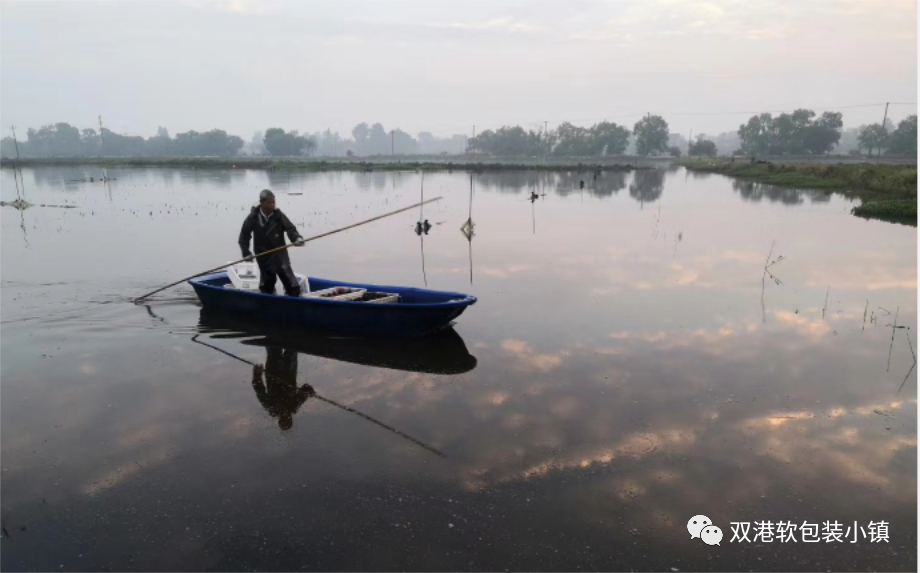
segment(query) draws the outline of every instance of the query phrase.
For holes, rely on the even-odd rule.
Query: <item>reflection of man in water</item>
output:
[[[293,416],[308,398],[316,394],[311,385],[305,384],[298,388],[296,379],[297,373],[297,352],[289,349],[273,348],[267,348],[267,357],[264,369],[261,365],[254,366],[252,384],[259,401],[272,417],[277,417],[279,426],[283,431],[291,428],[293,424]]]

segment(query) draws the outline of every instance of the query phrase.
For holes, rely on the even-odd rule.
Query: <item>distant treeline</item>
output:
[[[469,140],[468,148],[470,152],[480,152],[498,156],[585,156],[620,155],[625,151],[629,142],[630,130],[613,123],[603,122],[588,128],[576,126],[567,122],[560,125],[554,130],[545,133],[534,131],[525,131],[521,126],[503,127],[497,130],[486,130]]]
[[[275,127],[257,133],[248,141],[219,129],[204,132],[188,131],[171,138],[166,128],[160,127],[156,136],[148,138],[118,134],[109,130],[79,129],[64,122],[28,130],[25,139],[18,142],[18,151],[12,136],[0,140],[0,152],[5,158],[89,157],[231,157],[240,155],[281,157],[302,156],[334,157],[476,153],[496,157],[593,157],[621,155],[627,153],[645,156],[678,156],[684,153],[695,156],[738,155],[750,156],[825,155],[832,152],[859,155],[863,153],[916,156],[917,152],[917,115],[912,115],[895,126],[890,121],[842,131],[842,113],[826,111],[819,116],[812,110],[800,109],[775,116],[768,113],[753,116],[735,132],[719,134],[716,138],[699,134],[691,141],[670,131],[665,118],[650,114],[634,124],[631,128],[606,121],[584,128],[566,122],[551,130],[526,130],[519,125],[484,131],[472,138],[460,135],[440,139],[427,132],[419,133],[417,139],[400,129],[387,131],[381,123],[357,124],[347,139],[329,130],[310,135]]]
[[[843,122],[840,112],[825,112],[819,116],[812,110],[800,109],[790,113],[783,113],[775,117],[768,113],[753,116],[733,134],[720,134],[719,141],[728,139],[733,145],[728,149],[719,150],[715,142],[703,134],[689,141],[670,132],[668,124],[662,116],[650,115],[635,123],[632,129],[612,123],[605,122],[586,128],[564,123],[554,130],[546,131],[526,130],[519,126],[484,131],[469,141],[469,150],[497,156],[594,156],[623,154],[632,143],[636,155],[678,156],[684,151],[693,156],[714,156],[719,154],[760,155],[825,155],[840,148]],[[912,115],[895,126],[889,121],[885,126],[874,124],[854,129],[855,136],[844,153],[855,154],[865,151],[869,154],[917,155],[917,115]]]
[[[368,124],[360,123],[351,130],[351,139],[342,139],[338,134],[327,130],[314,136],[317,143],[317,154],[323,156],[355,155],[359,156],[437,154],[465,154],[469,137],[465,135],[454,135],[448,138],[439,138],[428,132],[419,133],[417,139],[399,128],[387,131],[381,123]]]
[[[353,138],[345,139],[330,130],[310,135],[275,127],[255,133],[249,142],[218,128],[205,132],[189,131],[170,137],[168,130],[161,126],[155,136],[148,138],[118,134],[104,127],[99,133],[94,129],[79,129],[67,123],[57,123],[26,131],[26,138],[15,141],[10,135],[0,140],[0,154],[6,158],[85,157],[227,157],[243,155],[284,157],[317,155],[330,157],[383,155],[460,154],[466,151],[468,137],[459,134],[447,139],[438,138],[427,132],[419,133],[417,139],[398,129],[387,132],[379,122],[372,125],[361,123],[352,130]]]
[[[244,145],[243,139],[217,129],[202,133],[194,131],[177,134],[173,139],[165,128],[160,127],[156,136],[148,138],[122,135],[103,128],[100,133],[93,129],[79,129],[67,123],[57,123],[36,129],[27,129],[27,139],[16,141],[11,137],[5,137],[0,143],[0,153],[6,158],[25,157],[93,157],[102,156],[125,157],[208,156],[228,157],[236,155]]]
[[[645,155],[670,153],[668,124],[659,116],[649,116],[637,122],[632,130],[612,122],[602,122],[587,128],[576,126],[567,122],[550,131],[525,131],[521,126],[503,127],[497,130],[486,130],[469,140],[468,151],[474,153],[478,152],[498,156],[547,156],[582,157],[612,155],[623,155],[630,143],[630,135],[635,136],[635,147],[638,154]]]
[[[841,139],[842,114],[838,112],[825,112],[818,118],[813,110],[801,109],[790,114],[784,113],[774,117],[767,113],[751,117],[738,131],[741,141],[741,152],[747,155],[823,155],[832,151]],[[894,155],[917,155],[917,115],[912,115],[900,122],[896,128],[888,121],[885,126],[874,124],[860,127],[857,132],[856,150],[850,148],[849,153],[865,150],[869,155],[884,153]]]

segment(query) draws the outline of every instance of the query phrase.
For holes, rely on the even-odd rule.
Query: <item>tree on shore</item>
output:
[[[917,115],[911,115],[899,123],[897,128],[891,135],[888,141],[888,148],[887,153],[901,155],[911,155],[916,156],[918,151],[917,144]]]
[[[842,124],[842,114],[838,112],[825,112],[818,118],[813,110],[799,109],[791,113],[783,113],[775,117],[768,113],[759,114],[751,117],[746,124],[739,127],[738,134],[741,140],[741,151],[748,155],[780,155],[784,154],[803,155],[822,155],[831,151],[840,139]]]
[[[872,155],[873,149],[877,149],[880,155],[881,149],[886,146],[888,138],[887,130],[880,124],[877,123],[862,127],[858,137],[858,143],[859,149],[866,149],[870,158]]]
[[[774,147],[774,140],[775,140],[772,115],[768,113],[756,115],[751,117],[747,123],[739,127],[738,133],[742,143],[741,150],[745,155],[760,155],[769,154]]]
[[[655,153],[665,153],[668,149],[669,129],[667,123],[662,116],[655,115],[651,115],[642,119],[634,125],[633,133],[636,137],[636,150],[638,155],[649,155]]]
[[[595,151],[594,155],[620,155],[624,153],[628,145],[630,133],[628,128],[609,122],[602,122],[591,127],[591,136],[593,140],[592,150]]]
[[[544,139],[537,131],[526,131],[520,126],[510,127],[506,126],[495,130],[485,130],[475,137],[470,139],[468,143],[468,151],[473,152],[480,152],[498,156],[516,157],[531,156],[542,156],[545,148]]]
[[[717,155],[717,149],[715,143],[709,140],[700,138],[695,142],[691,142],[689,146],[688,155],[693,156],[706,156],[713,157]]]
[[[842,118],[842,114],[838,112],[824,112],[818,119],[808,125],[803,129],[801,134],[803,151],[807,154],[823,155],[831,151],[837,144],[841,135],[840,131],[843,125]]]
[[[299,135],[297,131],[285,132],[285,130],[280,128],[270,128],[266,130],[264,137],[264,145],[269,154],[273,156],[297,156],[310,154],[316,147],[316,142],[311,138]]]

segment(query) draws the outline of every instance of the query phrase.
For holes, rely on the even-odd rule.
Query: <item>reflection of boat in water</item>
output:
[[[252,376],[251,383],[260,404],[272,418],[277,418],[279,427],[283,431],[290,430],[293,426],[295,414],[308,399],[313,398],[353,414],[406,439],[427,450],[441,457],[445,457],[444,453],[404,432],[354,408],[318,394],[310,384],[298,385],[298,350],[294,348],[282,348],[275,346],[266,346],[266,359],[264,364],[258,364],[212,344],[199,340],[200,334],[196,334],[190,339],[195,343],[205,346],[252,367]],[[246,336],[245,332],[237,334],[222,337],[225,338]],[[213,330],[211,338],[220,338]],[[265,338],[266,341],[270,343],[271,339]],[[215,332],[225,332],[220,329]]]
[[[458,374],[470,371],[476,367],[477,361],[469,352],[462,338],[452,327],[426,337],[386,339],[382,338],[358,338],[335,336],[307,332],[293,327],[256,320],[248,320],[242,316],[210,309],[202,309],[200,313],[199,332],[209,334],[214,338],[243,338],[241,344],[289,349],[305,354],[358,364],[406,371],[439,374]]]

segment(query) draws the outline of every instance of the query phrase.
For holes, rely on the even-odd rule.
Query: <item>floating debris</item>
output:
[[[0,206],[9,206],[19,210],[24,210],[34,205],[22,199],[17,199],[10,202],[0,201]]]

